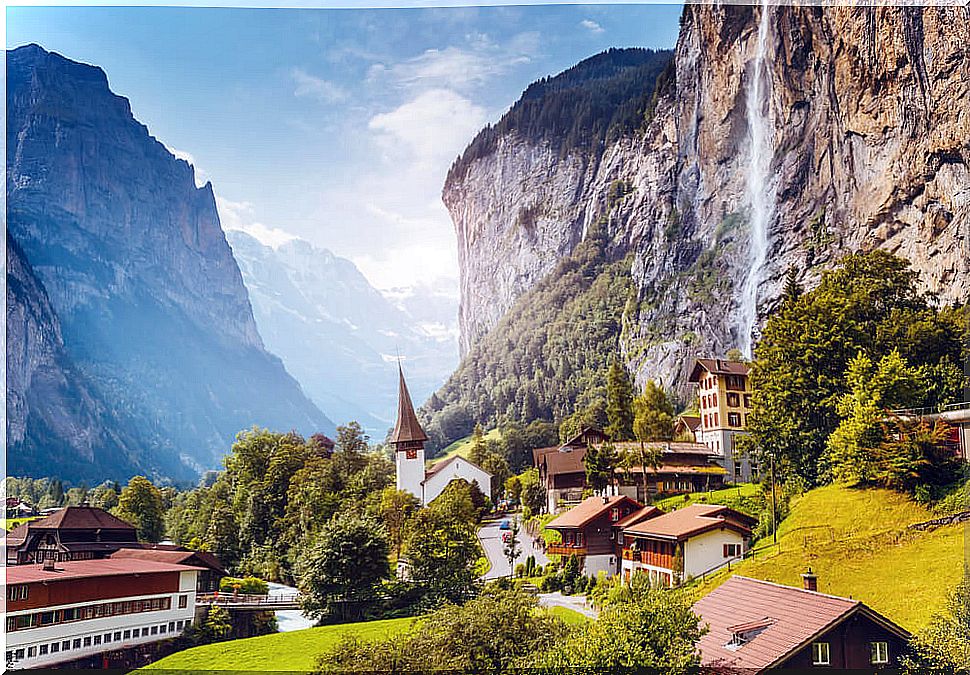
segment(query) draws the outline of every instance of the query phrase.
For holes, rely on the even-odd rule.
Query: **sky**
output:
[[[6,42],[8,49],[33,42],[67,57],[104,68],[113,92],[129,98],[134,115],[162,143],[195,166],[199,184],[212,181],[224,229],[245,229],[268,245],[299,237],[353,260],[373,285],[382,289],[424,284],[457,288],[457,246],[452,223],[439,195],[449,166],[484,125],[498,120],[530,83],[610,47],[672,48],[676,40],[681,5],[562,5],[388,9],[267,9],[171,7],[7,7]]]

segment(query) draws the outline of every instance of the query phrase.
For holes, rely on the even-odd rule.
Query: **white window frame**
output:
[[[826,642],[812,642],[812,666],[826,666],[831,665],[830,643]]]
[[[889,663],[889,645],[888,641],[874,641],[870,643],[870,661],[872,665],[884,665]]]

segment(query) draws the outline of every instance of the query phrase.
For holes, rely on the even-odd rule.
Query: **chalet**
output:
[[[547,546],[547,554],[580,556],[583,564],[581,568],[586,575],[594,577],[602,570],[611,577],[617,570],[619,536],[623,526],[658,516],[661,512],[654,507],[645,507],[627,496],[591,496],[550,522],[546,527],[560,533],[562,539],[561,543]]]
[[[492,476],[483,469],[465,458],[455,456],[436,464],[430,469],[426,469],[424,445],[428,438],[417,418],[403,374],[403,369],[399,366],[399,404],[396,424],[388,441],[395,453],[396,479],[397,489],[409,492],[425,506],[429,504],[454,480],[463,480],[471,484],[476,483],[484,495],[490,495]]]
[[[48,557],[43,564],[17,565],[6,569],[6,662],[9,668],[44,668],[53,666],[102,667],[127,667],[127,657],[152,648],[153,644],[180,635],[194,620],[198,568],[151,560],[126,559],[122,560],[102,559],[57,562]]]
[[[211,553],[204,551],[193,551],[175,546],[143,544],[141,548],[123,548],[111,554],[110,559],[115,560],[143,560],[182,565],[192,567],[198,570],[196,592],[201,593],[211,593],[219,590],[220,582],[223,577],[227,576],[227,572],[217,557]]]
[[[613,444],[618,453],[642,456],[647,466],[617,467],[615,483],[607,488],[608,493],[625,495],[637,501],[644,501],[658,494],[672,494],[719,489],[723,484],[726,471],[716,462],[717,458],[706,445],[683,442],[664,442],[654,443],[623,442]],[[579,503],[588,487],[585,469],[586,445],[566,445],[555,448],[544,448],[533,452],[540,480],[547,494],[547,510],[551,513]],[[597,446],[604,441],[593,441]]]
[[[803,589],[737,576],[733,577],[694,604],[693,610],[710,630],[698,642],[702,671],[714,673],[761,673],[777,669],[869,670],[900,667],[900,659],[906,652],[909,635],[905,630],[859,601],[817,592],[817,581],[809,569]]]
[[[696,391],[700,405],[699,412],[701,423],[696,437],[698,441],[705,444],[718,456],[730,479],[735,482],[745,482],[758,479],[758,465],[736,445],[736,438],[747,433],[748,418],[752,408],[752,391],[749,379],[750,366],[746,363],[731,360],[702,358],[697,359],[688,380],[696,385]]]
[[[675,421],[674,428],[674,438],[682,440],[688,440],[700,443],[700,429],[702,420],[700,415],[684,413],[678,416]]]
[[[49,560],[62,561],[104,558],[126,546],[139,546],[135,527],[101,509],[86,505],[65,507],[44,518],[20,525],[7,535],[7,565],[29,564]]]
[[[717,569],[739,558],[749,548],[752,529],[756,523],[756,519],[724,506],[695,504],[624,528],[622,532],[621,553],[621,568],[624,580],[628,582],[635,573],[648,573],[652,582],[665,586],[675,586],[690,577],[696,577]]]

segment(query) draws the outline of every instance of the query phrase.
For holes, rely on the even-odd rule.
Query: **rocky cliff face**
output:
[[[140,438],[139,461],[161,475],[185,476],[218,465],[236,432],[253,424],[305,431],[332,430],[332,424],[303,394],[278,360],[263,349],[242,279],[222,231],[210,185],[196,189],[192,167],[175,157],[132,117],[127,100],[110,92],[104,72],[30,45],[7,53],[7,210],[9,231],[46,293],[50,311],[60,324],[64,352],[112,410],[123,412],[130,425],[128,435]],[[30,444],[10,456],[10,473],[27,468],[20,460],[43,450]],[[25,350],[14,334],[8,337],[8,354]],[[87,434],[105,433],[92,417]],[[63,441],[83,456],[84,444]],[[86,458],[107,470],[96,456]],[[30,292],[25,302],[40,302]],[[57,473],[60,463],[45,469]]]
[[[551,161],[542,144],[531,144],[512,134],[445,186],[444,197],[456,223],[462,264],[463,346],[471,347],[518,295],[529,288],[599,220],[607,221],[615,256],[632,252],[639,304],[627,315],[622,342],[627,361],[640,380],[658,376],[682,385],[691,357],[747,346],[749,339],[742,328],[743,288],[752,262],[752,190],[767,189],[773,210],[766,235],[767,257],[757,282],[757,310],[761,320],[774,303],[790,266],[809,287],[823,269],[851,250],[881,247],[911,260],[925,287],[945,301],[966,301],[970,290],[970,53],[970,9],[953,7],[861,8],[771,7],[765,24],[762,93],[752,114],[751,89],[757,68],[761,7],[687,5],[675,56],[675,82],[661,90],[651,121],[637,134],[627,134],[586,158]],[[752,126],[759,118],[768,130],[760,148],[768,153],[768,184],[752,185]],[[549,219],[522,218],[523,206]]]

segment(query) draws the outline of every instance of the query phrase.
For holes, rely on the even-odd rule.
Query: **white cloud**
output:
[[[199,167],[193,155],[189,152],[165,146],[176,158],[187,162],[194,168],[194,178],[196,186],[200,188],[204,186],[210,179],[206,171]]]
[[[456,286],[457,255],[453,246],[434,246],[427,243],[390,247],[378,253],[355,256],[351,259],[373,286],[383,290],[398,288],[404,285],[452,280]]]
[[[476,105],[468,99],[449,89],[433,89],[424,92],[393,110],[373,116],[368,125],[369,129],[377,134],[378,142],[389,156],[400,155],[415,162],[418,169],[426,169],[434,164],[447,166],[474,135],[487,122],[487,114],[484,108]]]
[[[216,204],[223,230],[240,230],[252,236],[265,245],[276,248],[299,237],[279,228],[269,227],[255,220],[254,206],[249,202],[235,202],[216,195]]]
[[[293,68],[290,74],[296,85],[294,95],[298,97],[310,97],[326,103],[340,103],[348,98],[347,92],[340,86],[332,82],[312,75],[300,68]]]
[[[605,29],[598,23],[590,19],[585,19],[580,22],[581,26],[586,29],[595,34],[599,34],[605,32]]]

